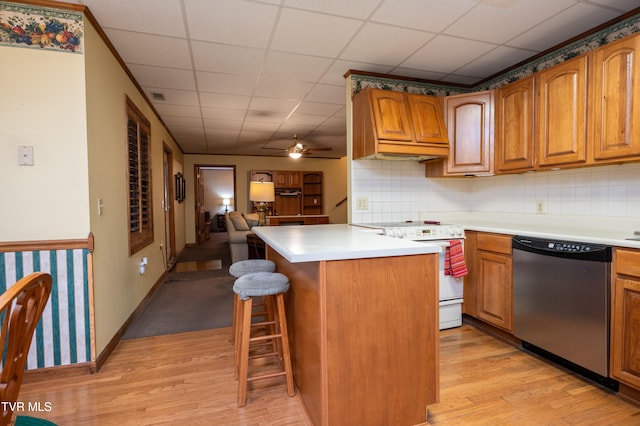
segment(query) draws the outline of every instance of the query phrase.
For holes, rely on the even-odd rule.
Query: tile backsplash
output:
[[[540,207],[547,216],[561,216],[640,218],[640,164],[615,165],[487,177],[467,178],[425,178],[425,165],[416,162],[402,161],[358,160],[351,162],[352,223],[363,223],[429,219],[434,214],[446,212],[495,212],[517,214],[536,214]],[[357,210],[359,198],[366,198],[367,210]]]

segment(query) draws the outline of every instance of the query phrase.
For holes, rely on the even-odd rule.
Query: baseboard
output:
[[[57,379],[81,376],[96,373],[96,362],[84,362],[86,363],[81,363],[58,366],[28,370],[24,371],[23,383],[37,383],[51,379]]]
[[[96,368],[96,372],[100,370],[110,355],[119,343],[131,324],[148,304],[152,296],[160,285],[167,277],[167,273],[165,271],[152,287],[133,312],[123,324],[100,354],[97,357],[95,362]]]

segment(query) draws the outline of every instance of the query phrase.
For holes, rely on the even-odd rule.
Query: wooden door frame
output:
[[[234,210],[237,205],[237,181],[236,174],[237,170],[235,165],[207,164],[199,163],[194,165],[194,211],[195,233],[195,245],[199,245],[199,238],[198,240],[200,230],[199,227],[199,211],[198,207],[200,194],[198,188],[201,169],[232,169],[233,177],[233,190]]]
[[[173,165],[173,151],[167,144],[163,142],[163,162],[164,164],[164,156],[166,153],[167,163],[166,176],[163,176],[163,180],[164,193],[166,197],[164,208],[163,217],[165,237],[167,236],[167,225],[169,240],[164,249],[163,254],[166,260],[165,270],[170,270],[175,263],[177,255],[175,239],[175,208],[174,203],[175,195]],[[167,204],[168,205],[169,219],[166,218]],[[163,164],[163,174],[165,173]]]

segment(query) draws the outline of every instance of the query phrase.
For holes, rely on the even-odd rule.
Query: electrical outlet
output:
[[[546,213],[546,209],[545,202],[543,201],[537,201],[536,204],[536,213],[539,214],[544,214]]]
[[[368,208],[368,198],[366,197],[358,197],[356,200],[356,209],[359,210],[367,210]]]

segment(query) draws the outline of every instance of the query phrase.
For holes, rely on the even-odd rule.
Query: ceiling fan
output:
[[[285,150],[290,157],[295,159],[299,158],[304,155],[308,155],[314,152],[325,151],[329,151],[333,149],[329,147],[319,148],[306,147],[307,146],[298,141],[298,135],[294,133],[293,138],[294,143],[289,147],[285,149]]]

